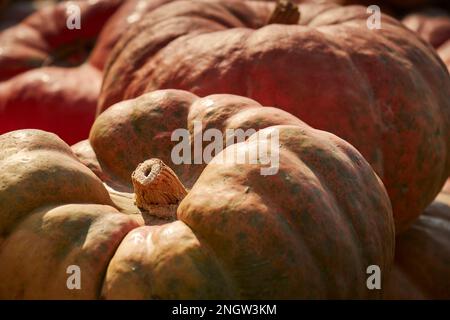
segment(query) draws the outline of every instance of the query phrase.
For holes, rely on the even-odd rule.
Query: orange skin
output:
[[[447,66],[447,67],[450,71],[450,41],[448,41],[438,49],[438,53],[444,62]]]
[[[72,1],[71,3],[79,6],[80,10],[80,16],[81,28],[70,30],[66,28],[68,3],[62,3],[45,7],[35,12],[29,16],[20,23],[3,31],[0,35],[0,46],[2,53],[0,56],[0,80],[6,80],[26,71],[45,65],[46,62],[61,49],[66,48],[72,45],[80,45],[82,41],[95,40],[104,24],[120,5],[122,1],[118,0],[98,0],[93,2],[83,1]],[[54,63],[69,64],[69,61],[60,60]]]
[[[414,223],[406,232],[396,239],[396,245],[395,264],[385,290],[385,298],[390,299],[450,299],[450,194],[448,189],[444,188],[437,198]]]
[[[450,17],[446,11],[437,9],[430,9],[410,14],[401,21],[410,29],[416,32],[425,40],[430,43],[433,47],[437,49],[450,39]]]
[[[93,51],[92,55],[90,57],[90,63],[102,70],[106,62],[105,56],[107,57],[122,35],[124,33],[129,29],[132,24],[142,19],[147,14],[153,10],[164,4],[171,2],[176,0],[126,0],[124,3],[114,14],[108,21],[103,28],[99,36],[99,40]],[[278,0],[259,0],[262,1],[269,1],[274,2]],[[307,0],[312,2],[321,0]],[[236,1],[246,1],[244,0],[233,0]],[[205,0],[208,1],[217,1],[215,0]]]
[[[365,8],[356,6],[344,7],[329,5],[300,4],[300,25],[265,25],[275,6],[270,2],[220,2],[215,4],[193,1],[177,1],[162,6],[147,15],[126,32],[114,49],[106,68],[99,103],[99,113],[120,100],[129,99],[154,90],[170,88],[187,90],[201,96],[217,93],[228,93],[249,97],[265,105],[275,106],[291,113],[316,128],[331,132],[348,141],[362,153],[382,179],[392,202],[397,231],[401,232],[429,205],[439,192],[450,173],[450,77],[442,62],[433,50],[398,21],[388,16],[382,16],[382,30],[367,30],[366,21],[368,16]],[[413,209],[409,203],[416,203]]]
[[[121,35],[134,23],[140,20],[143,16],[157,7],[174,0],[126,0],[122,6],[111,17],[104,26],[99,36],[99,39],[89,59],[91,64],[97,67],[98,69],[103,70],[105,64],[108,56],[114,46],[118,41]]]
[[[18,24],[0,33],[0,134],[13,130],[28,128],[42,129],[56,133],[67,142],[71,144],[86,138],[95,117],[95,112],[102,76],[98,61],[106,60],[106,51],[96,55],[95,65],[85,61],[90,53],[90,49],[104,24],[123,1],[117,0],[101,0],[97,1],[73,1],[69,3],[79,5],[81,28],[70,30],[66,27],[68,2],[45,7],[32,14]]]
[[[94,121],[96,104],[101,85],[102,72],[87,63],[81,66],[73,68],[43,67],[26,72],[0,84],[0,133],[27,128],[41,129],[56,133],[68,143],[75,143],[86,138]]]
[[[450,70],[450,16],[447,11],[436,9],[423,10],[423,11],[411,14],[405,17],[402,21],[408,28],[417,32],[421,37],[432,45],[437,51],[439,55]]]
[[[113,106],[95,121],[89,140],[73,146],[77,159],[68,146],[54,135],[42,131],[28,130],[17,131],[0,136],[1,187],[0,192],[0,234],[3,239],[0,248],[0,298],[47,298],[164,299],[201,299],[376,298],[379,294],[366,288],[366,266],[376,264],[388,274],[394,255],[394,226],[391,206],[383,185],[370,166],[350,144],[329,133],[313,129],[288,113],[276,108],[264,107],[251,99],[228,95],[217,95],[201,98],[184,91],[166,90],[151,93]],[[194,120],[202,121],[204,128],[230,129],[253,128],[268,132],[279,131],[280,163],[278,174],[261,176],[261,164],[237,164],[231,156],[222,164],[218,154],[209,165],[173,165],[170,159],[170,134],[176,128],[190,128]],[[177,173],[188,190],[176,209],[176,220],[161,219],[148,212],[141,212],[134,204],[132,190],[131,174],[138,164],[152,157],[161,159]],[[66,267],[73,264],[79,265],[85,277],[81,290],[65,290]],[[223,154],[253,151],[262,138],[252,134],[247,141],[230,145]],[[159,187],[166,192],[172,188],[165,184]],[[91,170],[104,179],[104,184]]]

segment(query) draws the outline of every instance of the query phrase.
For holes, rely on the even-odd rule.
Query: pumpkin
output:
[[[411,13],[401,20],[407,27],[416,32],[425,40],[431,44],[434,48],[438,48],[450,39],[450,16],[443,10],[432,8],[419,12]]]
[[[216,93],[230,93],[250,97],[264,104],[283,108],[314,127],[331,132],[350,142],[362,153],[382,179],[388,191],[393,207],[397,230],[401,232],[415,219],[436,196],[450,173],[448,152],[450,113],[450,77],[436,54],[416,36],[391,17],[383,16],[381,30],[367,30],[366,23],[367,17],[366,8],[308,4],[299,4],[300,18],[299,25],[283,25],[283,15],[267,26],[267,22],[276,10],[273,3],[255,2],[227,2],[177,1],[162,6],[152,11],[131,27],[114,48],[106,68],[99,103],[99,113],[120,100],[136,97],[145,92],[166,88],[185,89],[201,96]],[[409,204],[413,199],[416,204],[412,210]]]
[[[385,298],[390,299],[450,299],[450,194],[444,190],[407,231],[396,239],[396,248],[394,269],[389,277],[385,290]]]
[[[242,299],[325,298],[376,298],[380,293],[366,288],[366,268],[374,263],[388,274],[394,253],[394,226],[390,202],[381,181],[358,151],[345,141],[329,133],[312,128],[288,113],[276,108],[264,107],[251,99],[225,94],[200,98],[190,93],[176,90],[162,90],[116,104],[96,119],[88,141],[80,142],[71,148],[53,134],[36,130],[19,130],[0,136],[1,185],[0,190],[0,298],[167,299],[208,299],[238,298]],[[228,129],[256,129],[245,141],[230,143],[207,164],[174,164],[170,155],[176,143],[170,138],[175,129],[184,128],[196,136],[195,123],[200,123],[204,129],[213,128],[223,133]],[[278,172],[263,176],[260,171],[267,166],[255,151],[269,142],[278,133],[278,144],[268,152],[279,156]],[[81,269],[81,290],[68,290],[66,269],[73,264]],[[241,154],[258,161],[239,162],[235,156]]]
[[[117,42],[120,37],[130,26],[132,24],[138,21],[147,13],[159,6],[174,0],[126,0],[123,4],[106,23],[102,29],[102,31],[99,36],[98,41],[92,52],[89,60],[91,64],[102,70],[107,58],[113,47]]]
[[[450,16],[446,11],[437,9],[429,9],[407,15],[402,21],[410,29],[417,32],[421,37],[432,45],[437,51],[439,55],[450,70]]]
[[[354,145],[375,169],[387,188],[393,207],[397,230],[401,232],[417,217],[436,196],[450,173],[449,151],[450,131],[450,76],[437,55],[415,35],[393,18],[382,16],[382,30],[368,30],[366,8],[355,6],[343,7],[327,4],[299,4],[300,18],[298,25],[285,25],[296,6],[288,6],[287,16],[280,15],[267,26],[267,21],[278,11],[273,3],[255,2],[229,2],[175,1],[162,6],[149,13],[126,32],[114,48],[106,68],[99,103],[99,113],[120,100],[132,98],[153,90],[171,88],[188,90],[201,96],[217,93],[227,93],[250,97],[263,104],[282,108],[314,127],[334,133]]]
[[[45,7],[30,15],[20,23],[3,31],[0,35],[0,81],[0,133],[23,128],[36,128],[55,132],[69,143],[74,143],[86,138],[95,117],[95,111],[102,78],[101,71],[88,61],[84,62],[88,55],[104,23],[122,3],[118,0],[98,0],[96,1],[71,1]],[[69,8],[74,5],[80,6],[80,29],[69,30],[66,25],[70,13]],[[99,55],[96,60],[102,60]]]
[[[96,65],[99,69],[103,69],[106,61],[105,57],[107,57],[123,33],[134,23],[140,20],[144,16],[156,8],[162,5],[175,0],[127,0],[107,22],[99,36],[99,40],[92,53],[90,60],[91,64]],[[274,2],[277,0],[253,0],[256,1],[270,1]],[[318,2],[323,0],[300,0],[303,1],[316,1]],[[215,0],[203,0],[206,1],[217,1]],[[233,0],[236,1],[246,1],[244,0]]]
[[[127,0],[107,22],[104,26],[99,36],[99,40],[94,49],[90,58],[90,63],[96,66],[100,69],[103,69],[106,61],[105,57],[107,57],[123,33],[134,23],[140,20],[144,16],[156,8],[162,5],[175,0]],[[294,2],[303,3],[307,2],[320,3],[341,3],[346,1],[334,0],[297,0]],[[278,0],[252,0],[255,1],[260,1],[275,2]],[[202,0],[214,2],[218,0]],[[245,0],[232,0],[235,1],[247,1]]]

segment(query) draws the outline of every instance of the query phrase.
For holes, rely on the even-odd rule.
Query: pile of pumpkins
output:
[[[366,1],[148,0],[80,0],[47,5],[0,33],[0,299],[450,299],[450,184],[444,185],[450,175],[450,17],[443,1],[373,1],[392,15],[380,14],[381,28],[369,29]],[[177,142],[172,139],[173,131],[184,128],[193,141],[197,124],[224,134],[230,129],[257,130],[245,140],[228,145],[208,163],[175,164],[172,155]],[[264,162],[240,163],[231,155],[252,153],[275,131],[279,137],[277,174],[261,175]],[[70,286],[70,271],[74,265],[79,272],[78,286]],[[373,266],[380,277],[380,285],[370,286]],[[79,19],[81,28],[69,28],[69,19]],[[413,12],[429,5],[442,7]]]

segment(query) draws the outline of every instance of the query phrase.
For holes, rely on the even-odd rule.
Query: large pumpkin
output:
[[[428,9],[419,12],[413,13],[405,17],[402,21],[408,28],[417,32],[421,37],[432,45],[437,51],[439,55],[450,70],[450,16],[448,11],[436,9]]]
[[[112,52],[105,73],[99,104],[99,113],[122,99],[128,99],[159,88],[185,89],[202,96],[214,93],[231,93],[250,97],[264,104],[280,107],[313,126],[334,133],[353,144],[365,157],[383,180],[392,201],[397,230],[402,231],[435,198],[450,173],[449,151],[450,133],[450,77],[442,62],[427,45],[393,18],[382,16],[382,30],[368,30],[366,24],[368,16],[364,7],[304,4],[299,5],[300,20],[298,25],[280,25],[296,15],[272,15],[274,4],[263,2],[233,2],[175,1],[160,7],[147,15],[123,36]],[[275,23],[267,25],[270,16]]]
[[[130,26],[140,20],[146,15],[153,10],[164,4],[174,1],[175,0],[126,0],[123,4],[105,25],[99,37],[99,42],[95,47],[90,58],[90,62],[98,67],[98,68],[103,69],[106,59],[113,47],[118,41],[121,35],[128,30]],[[321,2],[334,1],[332,0],[296,0],[299,2]],[[253,0],[258,1],[276,2],[278,0]],[[213,2],[218,0],[203,0]],[[247,1],[245,0],[233,0],[236,1]]]
[[[0,233],[3,240],[0,246],[0,298],[164,298],[365,298],[378,296],[378,290],[369,291],[366,286],[368,265],[379,265],[384,275],[388,274],[394,251],[394,226],[389,199],[381,182],[365,159],[348,143],[329,133],[313,129],[291,115],[279,109],[261,106],[251,99],[229,95],[217,95],[201,98],[187,92],[168,90],[155,92],[115,105],[96,119],[89,140],[72,147],[79,158],[100,176],[105,184],[79,161],[68,145],[52,134],[34,130],[15,131],[0,136]],[[207,165],[173,165],[170,154],[175,144],[170,138],[172,131],[179,128],[192,130],[197,120],[205,128],[215,128],[225,133],[227,129],[258,130],[245,141],[229,145]],[[258,155],[255,162],[239,162],[232,156],[250,154],[271,140],[274,133],[279,133],[279,165],[277,174],[263,176],[260,170],[266,166]],[[67,268],[73,264],[81,268],[81,290],[67,290]],[[136,207],[132,191],[132,184],[136,191]]]
[[[425,40],[429,42],[433,47],[437,49],[447,41],[450,39],[450,17],[448,13],[443,10],[441,10],[434,8],[423,10],[423,11],[412,13],[403,18],[402,21],[407,27],[416,32]]]
[[[438,197],[425,211],[407,231],[396,239],[396,244],[395,263],[394,268],[387,282],[385,290],[385,298],[392,299],[450,299],[450,194],[444,190]]]
[[[0,38],[0,133],[23,128],[33,128],[44,129],[56,133],[69,143],[73,143],[85,139],[94,120],[98,95],[100,91],[102,74],[97,65],[99,60],[106,59],[105,54],[96,56],[93,64],[86,60],[103,25],[121,4],[121,0],[98,0],[94,1],[71,1],[45,7],[30,15],[20,23],[1,32]],[[68,29],[67,24],[77,14],[76,5],[79,9],[80,28]]]
[[[102,31],[99,36],[98,41],[89,59],[91,64],[95,65],[98,69],[103,69],[107,58],[113,47],[117,42],[121,35],[134,23],[138,21],[149,12],[161,5],[172,1],[174,0],[126,0],[123,4],[106,23],[102,29]]]

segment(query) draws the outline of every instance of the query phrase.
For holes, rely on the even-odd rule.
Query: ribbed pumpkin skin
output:
[[[0,84],[0,134],[15,130],[29,128],[46,130],[57,134],[68,143],[72,144],[84,139],[89,135],[90,128],[95,119],[95,112],[98,95],[101,87],[101,79],[102,75],[100,71],[88,64],[85,64],[79,67],[71,68],[45,67],[26,72]]]
[[[425,10],[408,15],[401,21],[409,28],[417,32],[422,38],[430,43],[437,51],[439,55],[446,65],[449,70],[450,68],[450,16],[448,11],[433,9]]]
[[[160,7],[150,13],[123,36],[112,52],[105,74],[99,105],[99,113],[117,101],[138,96],[145,92],[161,88],[185,89],[201,96],[216,93],[231,93],[249,97],[263,104],[283,108],[314,127],[331,132],[348,141],[358,149],[375,169],[387,188],[393,207],[397,230],[402,231],[437,195],[450,171],[448,144],[450,140],[450,77],[439,58],[425,43],[395,20],[387,16],[382,16],[382,30],[368,30],[366,8],[355,6],[346,7],[307,4],[299,5],[301,15],[300,26],[276,25],[263,26],[273,9],[273,4],[258,2],[230,2],[208,3],[197,1],[177,1]],[[413,200],[416,205],[411,209],[409,205]]]
[[[0,136],[0,160],[2,168],[0,194],[0,239],[4,239],[0,243],[0,299],[92,299],[96,297],[101,288],[101,280],[110,258],[122,237],[136,225],[131,218],[124,215],[119,215],[102,183],[90,170],[80,163],[66,144],[55,135],[37,130],[21,130]],[[82,290],[68,290],[66,284],[68,266],[74,264],[80,266],[82,273]]]
[[[18,24],[3,31],[0,35],[0,134],[13,130],[29,128],[40,129],[56,133],[68,143],[74,143],[86,138],[94,119],[98,95],[100,91],[102,74],[93,64],[83,61],[89,53],[88,47],[93,44],[104,24],[123,1],[117,0],[98,0],[96,1],[71,1],[45,7],[35,12]],[[80,7],[80,29],[69,30],[66,25],[69,15],[68,10],[73,4]],[[106,51],[96,54],[96,61],[106,60]],[[71,52],[68,57],[64,56],[66,51]]]
[[[120,5],[122,1],[118,0],[96,0],[92,1],[71,1],[45,7],[35,12],[29,16],[20,23],[3,31],[0,35],[0,46],[2,50],[2,55],[0,55],[0,80],[6,80],[16,75],[42,66],[57,50],[78,44],[79,46],[84,41],[94,40],[98,35],[103,25]],[[68,29],[67,24],[70,5],[75,5],[79,7],[80,11],[80,29]],[[60,61],[60,63],[70,63],[67,61]]]
[[[99,36],[98,41],[89,59],[91,64],[102,70],[106,62],[106,59],[114,46],[122,34],[134,23],[138,21],[146,14],[152,10],[163,4],[173,1],[174,0],[126,0],[123,4],[106,23],[103,27],[102,31]]]
[[[366,289],[366,267],[376,263],[388,274],[394,251],[394,225],[389,200],[382,184],[367,162],[351,145],[329,133],[313,129],[291,115],[277,108],[263,107],[253,100],[229,95],[218,95],[201,98],[187,92],[168,90],[146,94],[134,100],[121,102],[102,114],[93,126],[89,140],[72,147],[78,157],[111,186],[124,191],[131,188],[130,176],[137,164],[151,157],[161,158],[179,174],[181,180],[192,188],[178,206],[176,222],[152,218],[135,207],[131,198],[105,187],[99,178],[76,158],[67,145],[52,134],[33,130],[17,131],[0,136],[1,187],[0,192],[0,298],[135,298],[139,299],[284,298],[377,298],[377,293]],[[218,154],[209,165],[174,165],[170,160],[170,135],[174,128],[190,128],[194,120],[200,120],[205,128],[254,128],[264,132],[279,131],[280,155],[279,173],[271,176],[260,175],[261,164],[239,164],[230,156],[224,164]],[[65,269],[71,264],[80,265],[86,277],[80,290],[65,290]],[[245,142],[230,145],[223,153],[252,152],[259,141],[266,138],[254,134]]]
[[[103,69],[106,62],[106,59],[116,43],[119,41],[120,36],[128,30],[132,24],[140,20],[147,14],[160,6],[176,0],[126,0],[124,3],[107,22],[102,30],[97,44],[94,49],[90,58],[90,63],[101,69]],[[322,0],[298,0],[298,2],[302,1],[319,2]],[[258,1],[276,2],[278,0],[254,0]],[[203,0],[213,2],[218,0]],[[244,2],[245,0],[233,0]],[[325,2],[329,0],[324,0]]]
[[[425,40],[429,42],[433,47],[437,49],[447,41],[450,39],[450,16],[443,10],[433,9],[429,9],[420,12],[416,12],[406,16],[402,21],[407,27],[416,32]]]
[[[407,231],[396,239],[396,244],[395,265],[387,284],[385,291],[385,298],[390,299],[450,299],[450,198],[449,194],[444,191],[439,196],[425,211]]]

